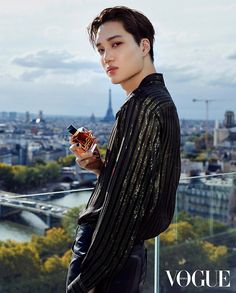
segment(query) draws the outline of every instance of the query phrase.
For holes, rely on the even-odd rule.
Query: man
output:
[[[131,293],[137,293],[142,291],[146,270],[146,262],[144,240],[157,236],[169,226],[174,212],[176,191],[180,173],[180,138],[178,117],[175,106],[165,85],[162,75],[155,72],[153,53],[154,29],[149,20],[141,13],[123,6],[104,9],[93,21],[89,28],[90,41],[99,53],[102,66],[113,84],[120,84],[126,93],[127,98],[116,115],[116,120],[110,137],[104,162],[96,154],[88,153],[77,156],[76,161],[80,166],[96,173],[98,177],[98,181],[87,205],[86,209],[80,216],[78,221],[79,225],[73,248],[73,255],[68,274],[67,285],[68,292]],[[71,141],[72,145],[71,149],[76,153],[78,146],[73,144],[73,135]]]

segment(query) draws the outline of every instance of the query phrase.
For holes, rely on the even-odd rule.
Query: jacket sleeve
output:
[[[122,268],[134,245],[141,224],[145,216],[146,209],[149,201],[150,192],[148,192],[150,185],[150,179],[153,169],[155,169],[158,163],[156,159],[159,147],[160,129],[157,116],[153,114],[153,102],[148,99],[142,101],[133,98],[123,106],[119,118],[118,129],[120,140],[116,162],[112,172],[106,192],[105,200],[94,232],[92,242],[83,262],[80,275],[70,284],[71,292],[87,292],[97,284],[104,278],[111,278]]]

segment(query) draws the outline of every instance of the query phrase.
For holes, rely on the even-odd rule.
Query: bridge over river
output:
[[[59,226],[61,222],[62,217],[66,214],[69,209],[65,207],[58,205],[52,203],[48,204],[44,201],[41,201],[36,199],[28,198],[27,196],[23,197],[22,195],[17,195],[17,194],[0,191],[0,219],[9,218],[17,214],[21,213],[21,211],[28,211],[35,214],[45,222],[48,227]]]

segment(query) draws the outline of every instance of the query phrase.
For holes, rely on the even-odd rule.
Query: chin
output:
[[[111,83],[114,84],[120,84],[122,81],[120,79],[113,77],[115,78],[110,78]]]

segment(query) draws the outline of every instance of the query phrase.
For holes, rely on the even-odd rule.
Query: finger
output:
[[[76,161],[79,165],[81,161],[82,160],[81,157],[77,156],[76,157]]]
[[[96,147],[93,153],[94,155],[97,159],[100,158],[100,153],[97,147]]]
[[[94,157],[89,157],[77,156],[78,163],[79,162],[81,162],[83,164],[87,164],[91,162],[95,162],[93,161],[98,160]]]
[[[89,162],[90,163],[88,159],[86,159],[76,158],[76,163],[82,168],[86,168],[88,164],[89,166]]]
[[[90,151],[85,152],[81,153],[80,157],[83,159],[90,158],[92,158],[94,156],[92,152]]]
[[[77,152],[75,151],[79,149],[79,148],[77,144],[72,144],[69,148],[70,151],[74,153]]]
[[[76,143],[77,139],[76,140],[76,136],[72,135],[69,137],[69,141],[71,145],[72,144]]]
[[[81,163],[81,159],[77,157],[75,160],[78,165],[83,168],[82,164]]]
[[[93,164],[94,162],[99,161],[101,161],[94,156],[90,157],[77,156],[77,160],[80,164],[87,165],[91,163]]]

